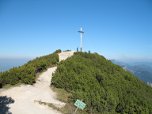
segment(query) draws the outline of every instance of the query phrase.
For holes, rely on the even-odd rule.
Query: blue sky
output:
[[[91,50],[93,52],[97,52],[110,59],[152,59],[152,0],[0,0],[0,57],[34,57],[44,55],[52,52],[59,48],[63,50],[69,49],[74,50],[79,46],[79,36],[78,31],[80,27],[81,25],[85,31],[83,43],[85,51]]]

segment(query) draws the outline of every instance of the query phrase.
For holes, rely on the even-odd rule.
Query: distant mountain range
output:
[[[16,67],[24,64],[31,59],[23,58],[0,58],[0,72],[2,72],[14,67]]]
[[[147,83],[151,83],[152,85],[152,62],[135,62],[129,63],[128,61],[128,63],[115,60],[111,60],[112,62],[122,67],[126,70],[130,71],[131,72],[140,79]]]

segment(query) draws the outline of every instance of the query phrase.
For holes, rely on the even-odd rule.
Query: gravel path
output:
[[[59,61],[65,60],[69,57],[71,57],[74,53],[74,51],[69,51],[65,52],[59,53]]]
[[[56,69],[56,67],[52,67],[54,68],[50,68],[45,72],[40,75],[35,85],[22,85],[18,87],[14,87],[10,89],[2,91],[0,94],[0,96],[5,96],[13,98],[15,101],[14,103],[9,105],[10,109],[9,111],[13,113],[14,114],[61,114],[61,113],[45,105],[41,105],[37,102],[34,101],[39,101],[53,103],[55,106],[62,107],[66,104],[62,102],[61,102],[56,99],[56,94],[51,90],[50,86],[52,74]]]
[[[1,98],[3,96],[11,97],[15,102],[11,104],[9,104],[10,109],[8,110],[13,114],[61,114],[61,112],[55,110],[45,105],[41,105],[37,102],[35,101],[40,101],[44,102],[51,103],[60,108],[64,106],[66,104],[62,102],[57,100],[56,97],[56,93],[52,91],[52,90],[50,87],[52,77],[52,73],[56,71],[57,67],[53,67],[51,68],[50,68],[39,76],[39,77],[34,85],[21,85],[17,87],[13,87],[9,89],[2,89],[0,90],[0,94]],[[68,52],[63,52],[59,54],[59,61],[64,60],[73,55],[74,52],[70,52],[72,51]]]

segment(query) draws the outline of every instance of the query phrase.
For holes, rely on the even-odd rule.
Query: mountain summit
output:
[[[62,88],[66,90],[68,92],[72,94],[73,95],[69,98],[69,102],[73,102],[77,99],[80,99],[87,104],[87,108],[82,112],[80,113],[84,113],[86,112],[90,114],[114,114],[118,113],[123,114],[152,114],[152,88],[151,88],[132,74],[119,66],[114,64],[110,61],[99,55],[97,53],[93,54],[87,53],[77,52],[70,58],[62,62],[60,62],[54,75],[53,74],[52,85],[53,85],[58,88]]]
[[[8,89],[3,91],[0,95],[7,95],[16,101],[15,103],[10,105],[12,106],[10,110],[14,110],[24,112],[20,109],[24,108],[28,112],[36,111],[40,110],[43,112],[45,112],[46,107],[40,108],[42,106],[33,102],[37,100],[43,104],[54,107],[57,112],[65,114],[73,113],[75,109],[73,103],[78,99],[82,100],[86,104],[86,108],[83,110],[78,110],[77,114],[152,114],[152,88],[136,77],[131,73],[125,70],[121,67],[113,63],[97,53],[75,52],[67,51],[69,52],[61,52],[61,50],[57,50],[55,53],[48,55],[40,57],[30,61],[22,66],[15,68],[11,69],[8,71],[0,73],[0,86],[4,87],[9,84],[10,85],[15,85],[19,83],[29,84],[28,85],[24,85]],[[60,91],[56,91],[58,96],[59,94],[62,99],[59,100],[64,101],[65,105],[62,110],[57,104],[50,104],[52,98],[54,102],[55,94],[51,89],[53,88]],[[18,106],[20,107],[15,107],[17,102],[23,104]],[[25,104],[32,104],[31,107],[29,108],[25,108],[30,106]],[[48,112],[51,109],[47,106]],[[12,97],[12,91],[15,93]],[[18,102],[22,100],[22,101],[27,103]],[[17,87],[18,90],[13,91]],[[53,69],[50,72],[49,68]],[[50,81],[46,81],[47,78]],[[45,89],[41,88],[45,86]],[[49,97],[44,96],[48,95]]]

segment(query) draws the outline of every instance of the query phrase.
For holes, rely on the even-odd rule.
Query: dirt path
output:
[[[69,57],[71,57],[74,53],[74,51],[69,51],[65,52],[59,53],[59,61],[65,60]]]
[[[55,71],[57,67],[53,67],[51,68],[50,68],[39,76],[39,77],[34,85],[21,85],[17,87],[15,87],[5,90],[1,90],[0,95],[0,96],[4,96],[11,97],[15,102],[9,105],[10,109],[8,110],[13,114],[61,114],[60,112],[53,109],[45,105],[41,105],[37,102],[35,101],[40,101],[54,104],[55,106],[60,108],[64,106],[66,104],[62,102],[61,102],[56,99],[56,94],[52,90],[50,87],[52,77],[52,73],[55,72]],[[59,54],[59,61],[64,60],[73,55],[73,52],[63,52]]]
[[[45,72],[40,75],[35,85],[22,85],[18,87],[16,87],[6,90],[1,93],[0,92],[0,96],[7,96],[12,98],[16,101],[14,103],[9,105],[10,109],[9,111],[13,113],[14,114],[61,114],[61,113],[57,111],[52,109],[49,107],[45,105],[41,105],[37,102],[34,101],[38,101],[47,102],[54,104],[56,106],[61,107],[65,105],[65,103],[61,102],[56,99],[56,95],[55,94],[50,88],[50,86],[52,74],[56,69],[56,67],[52,67],[54,68],[50,68]]]

